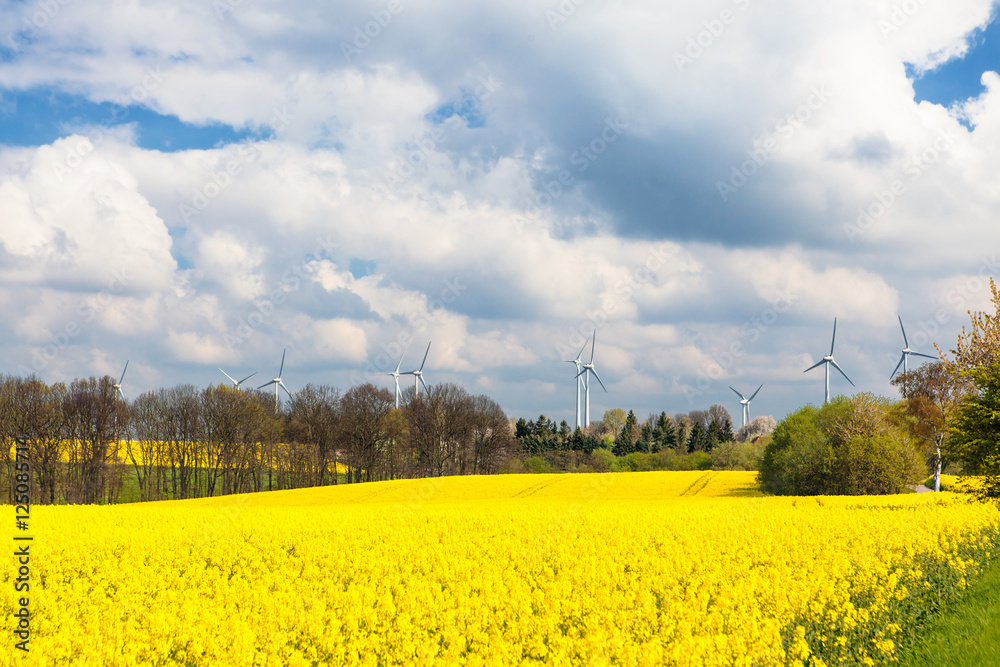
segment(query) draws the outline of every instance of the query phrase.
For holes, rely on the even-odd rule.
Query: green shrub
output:
[[[590,456],[590,466],[596,472],[610,472],[616,470],[617,458],[609,449],[599,448],[593,451]]]
[[[917,483],[926,472],[926,467],[913,439],[897,420],[901,414],[890,401],[865,393],[849,398],[840,397],[820,408],[807,406],[791,414],[777,426],[761,460],[758,479],[764,491],[779,495],[805,495],[834,494],[860,495],[900,493],[907,484]]]
[[[532,456],[524,461],[523,465],[526,472],[531,473],[550,473],[555,472],[553,468],[545,459],[540,456]]]
[[[768,436],[755,442],[749,441],[743,442],[735,441],[723,442],[711,451],[712,468],[716,470],[747,471],[758,470],[766,445],[771,440]]]

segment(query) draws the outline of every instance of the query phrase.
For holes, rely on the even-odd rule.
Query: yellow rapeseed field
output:
[[[754,490],[754,473],[651,472],[637,473],[469,477],[385,482],[139,505],[32,508],[32,650],[24,655],[5,640],[8,665],[385,665],[426,664],[501,665],[764,665],[887,664],[927,609],[963,588],[996,549],[1000,515],[995,507],[973,504],[954,494],[912,494],[874,498],[849,497],[787,498],[760,497]],[[0,613],[9,620],[16,604],[10,565],[0,570]]]

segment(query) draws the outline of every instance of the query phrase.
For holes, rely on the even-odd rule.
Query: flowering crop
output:
[[[508,664],[740,665],[871,664],[889,662],[925,612],[962,587],[994,553],[1000,521],[998,510],[945,494],[913,494],[885,497],[751,498],[753,473],[649,472],[582,475],[521,475],[397,481],[121,506],[50,506],[33,508],[32,647],[11,664],[287,665]],[[9,619],[16,601],[7,567],[3,569],[0,614]]]

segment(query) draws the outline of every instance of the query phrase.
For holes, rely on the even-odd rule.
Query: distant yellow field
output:
[[[515,664],[726,665],[887,664],[929,600],[960,590],[995,551],[1000,511],[951,494],[914,494],[884,497],[754,498],[753,473],[648,472],[638,473],[464,477],[374,483],[122,506],[47,506],[32,509],[33,649],[16,664],[298,665]],[[0,613],[8,619],[16,607],[10,567],[0,569]]]
[[[120,463],[130,465],[138,464],[143,466],[146,462],[143,453],[142,443],[138,441],[130,441],[122,440],[118,441],[117,460]],[[70,461],[70,453],[72,441],[67,440],[63,440],[61,459],[64,463]],[[336,467],[339,474],[346,474],[348,470],[347,466],[337,461]],[[16,444],[12,444],[10,451],[12,458],[15,454]],[[275,446],[279,449],[287,446],[283,442]],[[167,444],[157,440],[157,444],[163,446]],[[129,453],[129,445],[131,449],[131,456]]]

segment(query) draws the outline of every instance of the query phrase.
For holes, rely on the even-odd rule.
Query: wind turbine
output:
[[[917,352],[909,348],[908,342],[901,318],[901,316],[897,315],[900,325],[904,340],[904,349],[903,347],[900,360],[896,367],[890,376],[890,381],[902,365],[904,376],[907,371],[907,357],[911,355],[933,359],[937,359],[937,357]]]
[[[129,361],[127,360],[121,376],[117,383],[113,383],[113,387],[117,392],[123,402],[127,402],[121,389],[125,373],[127,369]]]
[[[281,379],[286,350],[283,349],[281,364],[279,368],[278,376],[267,383],[257,388],[262,389],[270,385],[274,384],[275,402],[275,410],[277,411],[279,403],[278,402],[278,387],[280,386],[291,399],[291,394]]]
[[[735,389],[731,385],[730,388],[741,398],[740,403],[742,407],[742,425],[745,426],[750,421],[749,414],[749,404],[757,394],[763,385],[761,384],[755,392],[751,396],[749,399]]]
[[[607,392],[606,388],[601,381],[594,365],[594,354],[596,343],[596,330],[592,339],[592,349],[589,363],[582,364],[582,369],[577,377],[585,374],[584,380],[585,398],[585,421],[588,428],[590,424],[590,397],[589,392],[590,380],[589,380],[591,373],[597,379],[603,389]]]
[[[219,368],[220,372],[221,372],[233,383],[235,388],[239,389],[242,384],[251,377],[256,374],[256,372],[252,373],[244,378],[238,381],[236,380],[222,369]]]
[[[401,374],[407,374],[414,375],[415,397],[418,395],[419,391],[418,383],[423,385],[426,393],[430,393],[423,378],[422,373],[429,351],[432,342],[429,342],[423,360],[419,369]]]
[[[830,392],[830,374],[829,369],[830,365],[836,368],[848,381],[852,386],[856,386],[854,384],[846,374],[839,366],[834,359],[833,355],[836,331],[836,319],[835,317],[830,353],[815,364],[804,371],[807,372],[821,365],[825,365],[825,396],[824,403],[829,402]]]
[[[400,359],[394,371],[389,373],[385,373],[385,374],[393,377],[395,382],[395,408],[398,409],[399,405],[400,395],[399,378],[401,374],[399,370],[403,356],[401,355]]]
[[[587,343],[584,343],[584,345],[574,360],[563,360],[567,363],[575,363],[577,372],[575,377],[576,381],[576,428],[581,428],[581,412],[580,408],[581,400],[581,388],[583,384],[583,381],[580,376],[583,368],[582,355]]]

